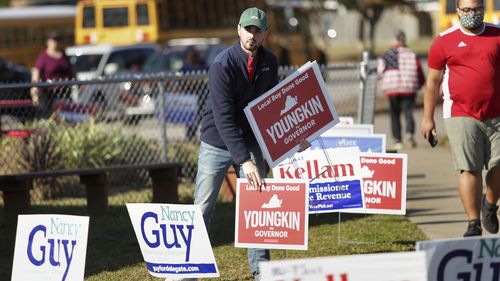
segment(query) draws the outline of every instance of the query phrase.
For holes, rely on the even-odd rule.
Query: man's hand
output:
[[[38,106],[39,104],[39,97],[38,95],[39,91],[37,87],[32,87],[30,91],[31,99],[32,97],[32,102],[34,106]]]
[[[258,168],[257,167],[253,161],[249,160],[247,160],[241,165],[246,178],[251,186],[254,188],[259,188],[262,184],[262,180],[259,174]]]
[[[436,132],[435,123],[433,119],[428,118],[424,118],[421,123],[421,132],[422,136],[426,139],[429,140],[429,138],[432,133],[436,134]]]
[[[421,133],[424,138],[428,140],[431,134],[436,132],[434,117],[434,112],[439,94],[440,90],[440,87],[443,76],[444,71],[430,68],[429,69],[426,86],[424,93],[424,116],[421,122]]]

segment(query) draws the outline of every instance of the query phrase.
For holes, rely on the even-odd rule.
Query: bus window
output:
[[[446,0],[446,14],[455,14],[456,12],[456,1],[454,0]]]
[[[500,0],[494,0],[494,5],[493,3],[494,9],[494,11],[500,11]]]
[[[149,20],[148,9],[147,4],[138,4],[137,6],[136,4],[137,18],[137,25],[147,25],[149,24]]]
[[[128,8],[126,7],[120,7],[118,8],[104,8],[103,11],[103,26],[106,27],[124,27],[128,26]]]
[[[83,7],[83,24],[82,24],[84,28],[91,28],[95,27],[95,9],[93,6]]]

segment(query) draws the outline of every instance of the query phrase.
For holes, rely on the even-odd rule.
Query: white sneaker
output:
[[[410,147],[415,148],[417,145],[416,141],[414,139],[412,134],[405,134],[405,142],[409,144]]]
[[[393,150],[399,150],[403,149],[403,143],[399,142],[396,142],[392,147]]]

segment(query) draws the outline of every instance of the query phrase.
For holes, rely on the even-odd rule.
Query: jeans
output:
[[[37,119],[48,119],[51,117],[53,110],[52,108],[57,97],[57,93],[53,90],[43,89],[44,90],[40,90],[38,95],[39,97],[39,103],[36,109],[36,111],[35,115]]]
[[[401,131],[400,113],[403,111],[406,121],[406,134],[414,136],[415,128],[415,123],[413,115],[413,109],[415,102],[415,94],[410,96],[389,96],[390,107],[390,111],[392,134],[394,139],[398,142],[402,142]]]
[[[196,180],[196,187],[194,195],[194,203],[200,206],[207,229],[209,228],[212,217],[214,213],[218,194],[225,176],[229,167],[233,162],[232,158],[229,151],[215,147],[201,141],[198,163],[198,170]],[[263,261],[268,261],[270,258],[269,250],[261,249],[256,249],[248,248],[248,262],[251,272],[257,281],[259,279],[258,262]],[[256,143],[253,147],[248,147],[252,159],[257,166],[261,177],[265,176],[266,166],[259,147]],[[242,170],[239,166],[234,168],[239,178],[245,178]]]

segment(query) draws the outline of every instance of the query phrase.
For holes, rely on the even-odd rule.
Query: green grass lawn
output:
[[[423,233],[403,216],[338,214],[309,215],[309,243],[307,251],[297,251],[271,250],[271,259],[299,258],[404,251],[414,251],[415,241],[427,239]],[[124,202],[120,202],[115,198],[110,198],[110,208],[107,215],[100,217],[91,217],[90,221],[85,272],[85,280],[93,281],[102,280],[110,281],[119,280],[160,280],[149,275],[146,269]],[[209,233],[210,238],[222,280],[251,280],[246,261],[246,249],[237,248],[233,247],[234,237],[234,215],[235,205],[231,203],[221,203],[217,205],[216,215]],[[10,280],[13,253],[14,249],[16,226],[0,221],[0,280]],[[86,215],[86,206],[82,204],[70,206],[33,206],[33,213]],[[189,197],[181,197],[185,202],[189,203]],[[0,219],[4,214],[0,212]]]

